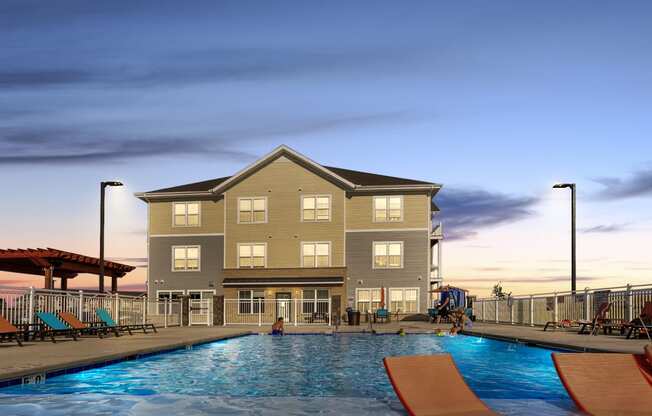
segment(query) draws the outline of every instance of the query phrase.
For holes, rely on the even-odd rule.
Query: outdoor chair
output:
[[[382,321],[384,323],[389,322],[389,314],[388,310],[383,308],[384,309],[377,309],[375,313],[375,317],[374,322],[378,321]]]
[[[553,353],[552,358],[561,381],[572,399],[580,410],[591,415],[640,415],[649,414],[652,407],[652,365],[646,361],[642,355],[606,353],[573,353],[567,354]]]
[[[592,320],[569,320],[567,319],[559,321],[548,321],[545,325],[543,329],[545,332],[549,327],[556,328],[579,328],[578,334],[589,334],[596,335],[599,328],[603,328],[606,334],[606,327],[610,322],[607,320],[606,315],[611,307],[611,303],[604,302],[600,304]],[[591,332],[586,332],[588,328],[590,328]]]
[[[11,341],[13,338],[17,343],[18,345],[22,347],[22,343],[20,339],[21,332],[18,327],[12,324],[7,320],[4,317],[0,316],[0,342],[3,342],[4,340]]]
[[[113,332],[115,336],[119,336],[119,332],[117,329],[113,328],[103,325],[94,325],[90,323],[85,323],[79,320],[76,316],[69,312],[58,311],[59,318],[72,328],[78,330],[80,334],[85,335],[96,335],[101,338],[105,335],[107,335],[109,331]]]
[[[489,409],[474,393],[465,382],[454,362],[450,354],[440,354],[436,355],[385,357],[383,361],[389,379],[400,401],[411,416],[420,415],[434,416],[439,415],[496,415],[496,413]],[[446,380],[440,383],[432,382],[435,380]]]
[[[635,339],[640,337],[641,334],[647,334],[649,337],[652,332],[652,302],[646,302],[638,317],[629,323],[623,326],[628,330],[626,338],[630,339],[633,335]]]
[[[147,328],[152,329],[156,334],[157,330],[153,324],[144,324],[124,325],[120,325],[115,322],[108,311],[103,308],[96,308],[96,315],[107,327],[120,332],[127,332],[132,335],[132,330],[141,330],[145,333],[147,333]]]
[[[55,337],[60,336],[72,337],[76,341],[79,334],[80,336],[79,330],[69,327],[54,314],[49,312],[37,312],[36,316],[42,323],[37,331],[38,334],[43,341],[48,336],[54,344],[56,342]]]

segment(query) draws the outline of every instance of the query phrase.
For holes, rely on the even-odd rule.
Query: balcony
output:
[[[346,277],[347,267],[327,267],[325,268],[286,268],[224,269],[224,286],[304,286],[308,285],[315,286],[324,286],[343,285]]]

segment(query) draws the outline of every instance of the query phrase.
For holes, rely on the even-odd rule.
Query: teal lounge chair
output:
[[[37,312],[35,316],[43,323],[37,331],[38,334],[43,341],[46,337],[50,337],[52,342],[56,342],[55,337],[60,336],[72,337],[76,341],[79,334],[79,331],[68,326],[52,313],[48,312]]]
[[[107,327],[116,329],[119,331],[125,331],[132,335],[132,330],[141,330],[145,333],[147,333],[147,328],[152,329],[155,333],[157,332],[156,327],[152,324],[121,325],[117,324],[112,318],[110,314],[106,309],[102,308],[97,308],[96,311],[97,316]]]
[[[384,309],[377,309],[375,313],[376,320],[384,322],[388,322],[389,320],[389,315],[388,310],[383,308]]]

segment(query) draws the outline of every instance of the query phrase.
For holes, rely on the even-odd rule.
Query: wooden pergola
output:
[[[60,289],[67,290],[67,281],[82,273],[99,275],[100,267],[100,260],[96,258],[51,248],[40,248],[30,249],[0,249],[0,271],[44,276],[44,289],[54,289],[54,277],[61,278]],[[105,276],[111,277],[111,292],[117,292],[117,279],[132,271],[136,267],[104,260],[104,270]],[[103,279],[99,279],[99,290],[103,292],[104,286]]]

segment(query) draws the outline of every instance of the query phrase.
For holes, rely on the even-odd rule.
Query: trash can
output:
[[[351,313],[351,315],[349,315],[349,325],[353,325],[358,326],[360,325],[360,311],[356,310],[352,310]]]
[[[347,308],[347,315],[348,325],[352,326],[355,325],[360,325],[360,311],[351,309],[352,308]]]

